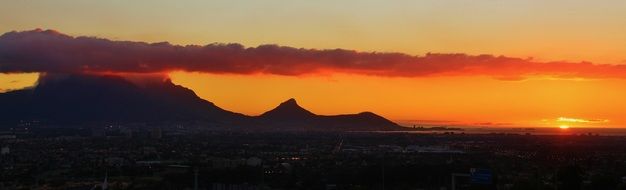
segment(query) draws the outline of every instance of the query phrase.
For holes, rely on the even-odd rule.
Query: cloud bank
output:
[[[126,41],[116,41],[93,37],[73,37],[51,30],[38,30],[18,32],[9,32],[0,36],[0,73],[40,72],[45,73],[81,73],[90,72],[159,73],[173,71],[201,72],[206,73],[257,74],[257,73],[295,76],[300,75],[323,73],[345,73],[394,77],[455,76],[489,76],[504,80],[517,80],[532,76],[542,76],[562,78],[626,78],[626,65],[596,64],[585,62],[578,63],[561,61],[551,62],[541,62],[530,59],[488,55],[446,54],[431,53],[421,56],[416,56],[399,53],[362,52],[340,49],[307,49],[273,45],[264,45],[247,48],[239,44],[211,44],[203,46],[193,45],[182,46],[166,43],[150,43]]]

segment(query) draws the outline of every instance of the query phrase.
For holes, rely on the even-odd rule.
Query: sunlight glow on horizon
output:
[[[622,80],[585,80],[581,81],[533,79],[522,81],[502,81],[481,77],[395,78],[362,76],[345,74],[337,74],[293,77],[270,75],[224,75],[178,72],[174,72],[169,75],[175,83],[194,90],[201,98],[208,100],[225,109],[250,115],[258,115],[274,107],[289,98],[296,98],[301,105],[315,113],[326,115],[372,111],[395,121],[424,120],[451,121],[438,124],[445,125],[510,127],[545,127],[567,125],[575,123],[589,127],[623,127],[626,123],[620,109],[626,106],[626,102],[621,100],[621,94],[626,94],[626,90],[619,88]],[[30,74],[0,74],[0,83],[20,80],[21,86],[16,86],[10,89],[17,89],[33,85],[39,76],[35,73]],[[552,115],[556,116],[549,122],[540,122],[541,118]],[[600,92],[613,89],[614,94],[605,94]],[[587,117],[564,117],[559,115],[574,115]],[[382,91],[371,92],[371,89],[385,89]],[[584,118],[612,118],[608,119],[582,119]],[[519,99],[521,93],[525,98]]]
[[[586,126],[613,127],[623,126],[626,122],[621,115],[621,106],[626,106],[626,101],[622,101],[620,95],[600,93],[605,90],[618,89],[622,79],[594,81],[549,80],[501,81],[486,77],[436,77],[414,78],[396,78],[361,76],[345,74],[334,74],[323,76],[305,76],[295,77],[268,75],[224,75],[175,72],[170,74],[173,82],[195,90],[200,97],[212,101],[223,108],[251,115],[258,115],[270,109],[288,98],[296,98],[302,106],[318,114],[356,113],[360,111],[372,111],[396,121],[417,120],[458,121],[443,124],[506,126],[546,127],[554,126],[553,122],[545,123],[540,120],[550,115],[557,119],[563,115],[576,115],[591,118],[612,118],[612,122],[586,123]],[[626,94],[626,89],[620,89],[618,94]],[[376,91],[370,89],[382,89]]]
[[[591,120],[589,119],[571,118],[563,117],[559,117],[557,120],[557,121],[562,122],[580,123],[606,123],[610,122],[610,120],[604,119],[598,120],[600,119],[595,119]]]

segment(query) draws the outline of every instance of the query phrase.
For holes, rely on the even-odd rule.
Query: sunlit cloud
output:
[[[576,123],[589,123],[593,124],[602,123],[609,123],[610,121],[606,119],[590,119],[572,118],[564,117],[560,117],[555,120],[558,122]]]
[[[519,58],[484,54],[480,55],[430,53],[420,56],[399,53],[363,52],[341,49],[308,49],[274,45],[262,45],[255,47],[245,47],[239,44],[211,44],[203,46],[194,45],[180,46],[167,43],[150,43],[126,41],[117,41],[93,37],[74,37],[52,30],[34,30],[21,32],[10,32],[0,36],[0,73],[48,72],[53,73],[81,73],[90,72],[119,73],[162,73],[174,71],[180,71],[222,74],[266,74],[296,76],[311,74],[342,73],[390,77],[468,76],[489,76],[500,80],[517,81],[532,77],[542,77],[571,79],[588,78],[626,78],[626,65],[597,64],[588,62],[567,62],[563,61],[545,62],[537,61],[530,58]]]

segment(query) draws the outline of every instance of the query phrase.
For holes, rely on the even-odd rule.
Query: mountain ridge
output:
[[[283,102],[273,109],[257,116],[250,116],[222,109],[211,102],[198,97],[192,90],[173,83],[168,79],[139,85],[119,76],[99,75],[76,75],[50,76],[42,75],[38,81],[37,85],[31,88],[0,93],[0,104],[4,105],[5,109],[0,110],[0,123],[6,123],[34,120],[39,120],[51,123],[73,123],[77,124],[86,123],[111,122],[139,122],[164,123],[198,121],[212,126],[233,128],[267,130],[386,130],[401,129],[399,125],[371,112],[363,112],[356,114],[328,115],[319,115],[302,108],[293,97]]]

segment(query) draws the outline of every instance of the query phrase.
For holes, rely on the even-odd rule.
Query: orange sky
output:
[[[297,77],[262,75],[251,76],[231,75],[211,75],[178,72],[170,75],[176,83],[193,88],[200,96],[213,101],[225,108],[253,115],[259,114],[270,109],[290,97],[296,98],[301,105],[317,113],[325,114],[356,113],[364,110],[373,111],[403,123],[413,123],[405,120],[435,120],[472,125],[487,123],[507,125],[552,127],[565,123],[578,127],[597,126],[619,127],[626,123],[623,110],[626,105],[626,89],[622,87],[624,81],[620,79],[600,80],[576,80],[530,79],[522,81],[502,81],[484,77],[439,77],[417,78],[389,78],[339,74],[334,75]],[[559,117],[567,117],[610,121],[597,123],[587,123],[556,121]]]
[[[423,78],[377,77],[343,74],[299,76],[252,75],[223,75],[175,72],[170,75],[174,82],[192,89],[203,98],[209,100],[226,109],[252,115],[257,115],[274,107],[281,102],[289,98],[296,98],[301,105],[316,113],[325,114],[355,113],[363,111],[374,111],[404,124],[421,123],[448,123],[470,125],[509,126],[529,126],[554,127],[565,124],[575,127],[620,127],[626,124],[623,109],[626,105],[626,88],[622,87],[624,81],[620,79],[586,80],[556,79],[528,79],[521,81],[503,81],[485,77],[429,77]],[[34,82],[36,75],[4,75],[0,76],[0,85],[17,87]],[[604,120],[600,122],[580,122],[558,121],[559,117],[577,118],[591,120]]]
[[[250,1],[188,1],[183,3],[162,1],[119,1],[93,2],[60,0],[56,1],[9,1],[0,6],[0,32],[41,28],[52,28],[71,35],[95,36],[110,39],[154,42],[167,41],[176,44],[205,44],[215,42],[237,42],[249,47],[264,44],[278,44],[301,48],[341,48],[365,51],[400,52],[412,55],[422,55],[428,52],[506,55],[519,58],[532,57],[543,61],[566,60],[576,62],[583,60],[603,64],[626,64],[626,2],[617,0],[594,1],[572,0],[538,1],[494,1],[486,0],[468,1],[454,0],[398,1],[394,4],[383,1]],[[225,75],[175,72],[170,74],[174,82],[193,89],[198,95],[226,109],[253,115],[259,114],[292,97],[296,98],[301,105],[319,114],[355,113],[362,111],[373,111],[396,121],[415,120],[439,120],[465,124],[486,123],[555,127],[565,123],[573,127],[588,126],[626,127],[626,90],[623,79],[553,79],[533,77],[520,81],[504,81],[482,76],[430,77],[381,77],[336,73],[295,76],[279,76],[266,74],[244,75],[229,74]],[[30,85],[36,80],[36,74],[18,75],[0,74],[0,92]],[[574,120],[557,121],[559,117],[578,118],[603,122],[578,122]]]

